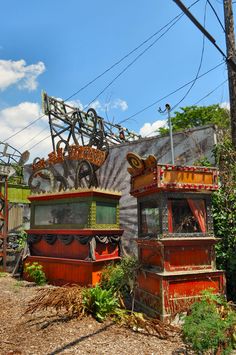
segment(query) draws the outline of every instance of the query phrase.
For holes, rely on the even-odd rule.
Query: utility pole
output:
[[[233,17],[232,0],[224,0],[224,10],[225,28],[226,42],[227,58],[234,61],[236,58],[235,46],[234,23]],[[230,107],[231,127],[232,143],[236,149],[236,71],[230,65],[227,60],[228,76],[229,93]]]
[[[235,46],[234,25],[232,5],[232,0],[223,0],[224,11],[225,25],[226,41],[226,45],[227,53],[225,54],[222,50],[217,44],[216,41],[210,34],[198,21],[184,5],[181,0],[173,0],[180,8],[189,18],[194,24],[208,39],[224,57],[226,61],[228,70],[229,95],[230,105],[231,129],[231,134],[233,146],[234,146],[236,150],[236,55]]]

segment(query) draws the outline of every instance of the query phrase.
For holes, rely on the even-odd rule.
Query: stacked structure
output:
[[[121,194],[114,191],[103,190],[95,188],[89,188],[85,189],[75,189],[61,192],[36,194],[29,197],[31,204],[31,215],[30,230],[27,231],[30,255],[26,258],[25,262],[37,262],[42,265],[49,282],[58,285],[77,283],[81,285],[95,285],[99,280],[101,271],[108,262],[120,259],[121,245],[121,236],[123,232],[119,227],[119,201]]]
[[[217,241],[214,236],[211,206],[211,193],[218,189],[218,171],[214,168],[187,166],[179,166],[158,164],[154,155],[144,159],[132,153],[128,153],[127,160],[131,166],[128,170],[131,175],[131,195],[137,197],[138,207],[138,219],[139,237],[137,241],[139,257],[142,267],[138,277],[138,288],[136,292],[136,303],[149,313],[156,314],[159,318],[164,319],[179,311],[201,296],[203,290],[210,288],[216,293],[224,293],[225,287],[224,272],[216,269],[214,247]]]

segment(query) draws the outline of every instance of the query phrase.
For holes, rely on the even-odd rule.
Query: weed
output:
[[[224,298],[217,295],[213,295],[208,291],[203,292],[203,298],[198,302],[194,303],[191,308],[191,313],[185,317],[183,328],[183,332],[185,339],[191,343],[194,350],[199,353],[203,353],[209,350],[215,353],[229,353],[230,351],[236,344],[235,340],[236,314],[231,308]]]
[[[137,258],[129,256],[122,259],[120,263],[114,265],[110,265],[105,268],[102,273],[101,278],[100,284],[101,288],[112,291],[114,295],[118,297],[121,303],[124,307],[124,299],[131,294],[134,294],[134,290],[136,286],[136,277],[137,271],[139,267]]]
[[[20,250],[24,249],[25,246],[27,242],[27,233],[23,230],[21,230],[17,240],[18,244],[18,250]]]
[[[95,286],[95,287],[87,289],[84,290],[83,297],[83,303],[87,312],[93,315],[94,318],[100,322],[101,322],[116,309],[119,305],[117,298],[113,295],[113,293],[111,289],[109,290],[103,289],[98,285]]]
[[[5,272],[0,272],[0,277],[5,277],[9,274]]]
[[[41,266],[38,262],[35,262],[31,263],[27,263],[25,264],[25,268],[24,270],[37,285],[42,285],[46,284],[46,278],[42,265]]]

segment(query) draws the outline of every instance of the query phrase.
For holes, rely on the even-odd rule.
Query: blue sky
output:
[[[4,140],[20,130],[41,114],[41,90],[45,90],[50,96],[65,99],[74,93],[136,47],[182,12],[172,0],[123,0],[117,1],[99,0],[68,0],[8,0],[1,3],[0,40],[0,111],[1,129],[0,140]],[[200,62],[202,47],[202,34],[185,15],[172,28],[118,78],[96,101],[94,105],[100,115],[104,117],[106,109],[108,117],[116,123],[125,120],[124,126],[144,135],[151,135],[153,131],[163,124],[166,117],[158,112],[159,105],[163,108],[167,102],[173,107],[183,98],[189,86],[159,102],[137,116],[135,114],[195,78]],[[51,149],[50,139],[47,139],[36,145],[41,140],[49,134],[47,119],[45,118],[9,139],[9,143],[22,151],[35,145],[31,152],[31,158],[40,155],[46,156]],[[75,105],[86,106],[144,49],[157,38],[157,36],[94,83],[71,99]],[[180,106],[193,105],[228,78],[225,63],[197,81],[192,89]],[[225,40],[222,28],[208,4],[206,12],[206,28],[216,40],[218,45],[225,51]],[[206,39],[200,75],[222,62],[222,56],[209,41]],[[212,94],[197,104],[208,105],[216,103],[228,103],[228,88],[226,82]],[[190,9],[202,24],[206,0],[201,0]],[[210,0],[223,23],[223,0]],[[195,0],[186,0],[182,2],[187,6],[191,5]]]

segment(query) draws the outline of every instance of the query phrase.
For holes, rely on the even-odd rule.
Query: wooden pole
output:
[[[231,58],[235,63],[236,56],[235,49],[235,45],[234,24],[233,15],[232,0],[224,0],[224,9],[225,27],[226,43],[227,57],[230,61]],[[236,149],[236,72],[227,60],[228,76],[229,94],[230,106],[231,128],[232,143]]]

